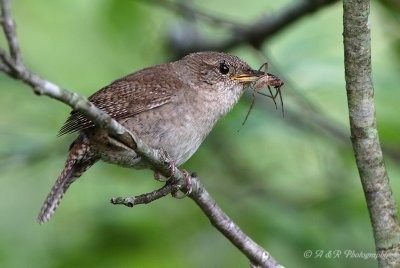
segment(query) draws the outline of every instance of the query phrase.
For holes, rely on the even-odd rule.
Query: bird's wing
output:
[[[158,68],[149,68],[132,74],[115,81],[109,85],[103,88],[88,98],[95,106],[109,114],[113,118],[117,120],[133,116],[142,112],[156,108],[171,102],[177,89],[182,86],[180,80],[174,78],[168,65],[159,65]],[[69,117],[59,132],[58,136],[90,128],[95,126],[95,124],[77,111],[72,111]]]

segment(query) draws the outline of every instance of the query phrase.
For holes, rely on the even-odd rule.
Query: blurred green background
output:
[[[286,81],[283,91],[286,113],[284,118],[268,98],[259,98],[245,126],[240,128],[249,106],[249,98],[243,98],[233,111],[219,123],[194,156],[183,167],[200,175],[206,187],[224,210],[256,241],[267,249],[281,263],[288,267],[376,267],[376,260],[345,257],[344,251],[375,252],[369,218],[350,143],[344,78],[342,32],[342,7],[340,2],[299,21],[280,32],[263,45],[272,72]],[[0,267],[232,267],[249,267],[247,259],[210,225],[208,220],[190,199],[177,200],[170,197],[134,209],[108,204],[112,196],[130,196],[151,191],[162,185],[154,180],[150,171],[136,171],[99,162],[70,188],[55,216],[50,222],[40,227],[36,220],[41,204],[65,163],[67,148],[75,135],[55,137],[70,110],[67,106],[46,97],[36,97],[29,87],[0,74]],[[185,22],[175,13],[158,5],[138,1],[106,0],[16,1],[13,7],[24,59],[29,67],[41,76],[66,88],[87,96],[119,77],[142,68],[172,60],[172,55],[167,44],[168,36],[176,33]],[[400,13],[385,5],[396,5],[396,0],[373,4],[371,14],[373,66],[378,127],[394,194],[399,202],[400,185],[399,176],[400,143],[399,102]],[[279,13],[291,1],[245,1],[239,2],[206,0],[195,3],[201,9],[234,21],[249,23],[263,15]],[[264,60],[248,47],[242,46],[228,52],[240,56],[256,69]],[[303,258],[305,250],[341,251],[341,257]],[[210,38],[225,34],[204,23],[195,26]]]

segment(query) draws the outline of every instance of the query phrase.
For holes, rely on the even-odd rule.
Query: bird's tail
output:
[[[97,160],[96,158],[90,157],[89,151],[89,147],[88,143],[84,142],[84,139],[78,138],[71,146],[70,150],[69,155],[64,168],[60,175],[54,184],[45,201],[43,204],[40,212],[38,218],[39,223],[42,224],[48,221],[52,216],[59,205],[62,198],[64,194],[72,183],[84,173],[88,168],[94,164]]]

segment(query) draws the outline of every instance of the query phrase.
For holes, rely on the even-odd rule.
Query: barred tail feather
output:
[[[73,177],[75,161],[68,161],[64,169],[53,186],[46,199],[42,207],[40,212],[38,218],[39,223],[42,224],[48,221],[52,216],[59,205],[62,198],[67,189],[74,179]]]
[[[59,205],[62,198],[64,194],[72,183],[84,172],[98,160],[93,157],[91,158],[88,153],[89,149],[89,145],[86,143],[84,138],[80,137],[71,145],[70,152],[64,168],[62,172],[56,181],[43,204],[40,212],[38,218],[39,223],[42,224],[48,221],[52,216]]]

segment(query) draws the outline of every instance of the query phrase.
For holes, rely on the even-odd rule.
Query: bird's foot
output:
[[[161,158],[164,163],[168,164],[168,177],[164,178],[163,178],[161,174],[157,171],[154,172],[154,178],[158,181],[170,183],[175,183],[177,182],[170,179],[173,178],[176,173],[177,169],[177,167],[174,160],[172,160],[167,151],[165,151],[162,147],[158,150]],[[186,189],[186,192],[182,194],[177,193],[181,190],[177,186],[177,189],[171,192],[171,194],[174,198],[181,199],[189,195],[192,191],[192,187],[191,176],[189,172],[187,170],[183,169],[182,171],[184,175],[184,185]]]
[[[160,157],[161,161],[168,165],[169,174],[168,175],[168,179],[174,176],[177,169],[175,162],[170,156],[167,151],[162,148],[159,148],[158,150]],[[160,176],[161,175],[158,175],[158,179]]]
[[[168,160],[168,177],[163,177],[163,176],[160,172],[156,171],[154,171],[154,176],[155,180],[159,181],[160,182],[166,182],[168,181],[174,176],[177,169],[177,168],[174,161],[172,160]]]
[[[189,172],[187,170],[183,169],[182,168],[182,172],[183,172],[185,177],[184,177],[186,189],[186,192],[182,194],[180,194],[178,189],[172,192],[171,191],[171,195],[175,198],[180,199],[184,198],[189,195],[191,194],[192,190],[192,185],[191,176]]]

